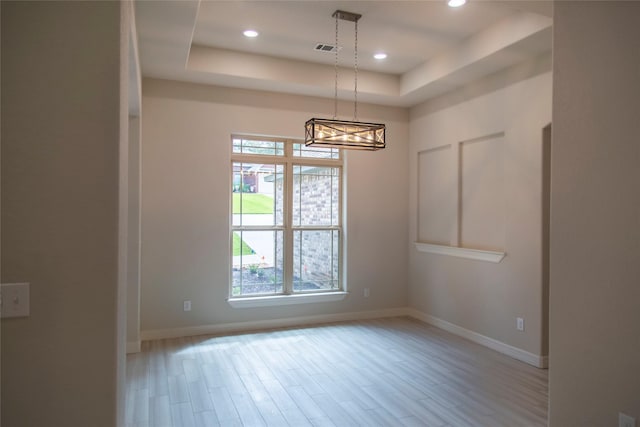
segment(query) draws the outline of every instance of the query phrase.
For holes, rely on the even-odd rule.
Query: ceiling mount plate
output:
[[[355,13],[338,10],[336,10],[332,15],[332,17],[344,20],[353,22],[357,22],[362,16],[361,14],[357,14]]]

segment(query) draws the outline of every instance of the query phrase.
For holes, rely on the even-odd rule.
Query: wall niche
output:
[[[499,132],[425,150],[418,152],[418,229],[416,247],[420,251],[493,262],[499,262],[504,258],[505,236],[505,170],[504,166],[505,132]]]

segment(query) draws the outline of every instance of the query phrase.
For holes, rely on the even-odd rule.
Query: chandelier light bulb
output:
[[[465,4],[466,2],[466,0],[448,0],[448,3],[447,3],[449,7],[456,8],[461,6]]]

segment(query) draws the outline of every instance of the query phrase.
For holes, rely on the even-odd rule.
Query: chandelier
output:
[[[337,10],[332,15],[335,19],[335,74],[334,97],[334,115],[332,119],[312,118],[305,123],[305,145],[364,150],[376,150],[385,148],[385,124],[359,122],[357,116],[357,85],[358,67],[357,63],[358,57],[357,45],[358,39],[358,21],[362,15],[354,13]],[[337,120],[338,90],[338,25],[339,19],[354,22],[355,26],[354,61],[355,80],[354,85],[354,116],[353,121]]]

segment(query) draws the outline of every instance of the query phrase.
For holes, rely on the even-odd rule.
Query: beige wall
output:
[[[496,75],[411,110],[409,174],[410,187],[409,240],[457,246],[466,244],[472,248],[505,251],[507,256],[499,264],[419,252],[411,244],[409,270],[409,305],[423,313],[517,348],[536,356],[543,356],[543,342],[542,235],[542,130],[551,120],[551,78],[549,57],[543,57]],[[525,332],[516,331],[516,316],[525,318]],[[434,153],[433,161],[428,161],[429,153]]]
[[[346,234],[348,243],[346,284],[350,294],[344,301],[263,308],[232,308],[227,302],[230,276],[229,243],[230,136],[235,133],[303,138],[304,122],[314,116],[331,116],[334,107],[331,100],[248,91],[156,80],[144,79],[143,84],[142,214],[141,303],[141,329],[145,331],[318,315],[328,315],[406,306],[408,194],[407,190],[408,110],[359,105],[361,120],[384,121],[387,125],[387,149],[376,152],[348,152],[346,160],[346,203],[348,207]],[[183,299],[193,300],[192,312],[183,312]],[[352,112],[352,104],[346,102],[339,111]],[[365,299],[362,292],[365,287],[370,288],[370,297]]]
[[[116,424],[119,405],[117,379],[122,378],[124,354],[124,335],[118,335],[124,321],[118,322],[118,226],[119,145],[123,124],[121,118],[121,8],[119,2],[2,2],[2,282],[27,281],[31,283],[31,315],[26,318],[2,320],[2,424],[8,426],[111,426]]]
[[[555,2],[554,22],[554,79],[551,193],[550,333],[550,425],[554,427],[577,426],[614,426],[620,410],[640,420],[640,98],[640,25],[640,2]]]
[[[140,345],[140,238],[140,223],[141,219],[140,206],[141,172],[141,130],[140,117],[129,117],[128,186],[128,233],[127,268],[127,352],[139,351]]]

